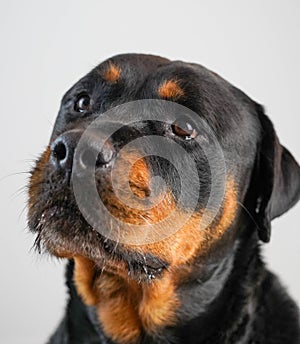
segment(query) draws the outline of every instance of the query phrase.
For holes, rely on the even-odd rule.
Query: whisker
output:
[[[25,205],[24,206],[21,211],[19,215],[18,216],[18,220],[20,220],[24,213],[27,208],[27,204]]]
[[[119,244],[120,238],[120,227],[118,224],[118,237],[116,241],[116,245],[115,245],[113,250],[112,253],[114,254],[115,253],[117,248]]]
[[[4,176],[1,179],[0,177],[0,182],[1,182],[6,179],[11,177],[25,174],[30,175],[30,171],[22,171],[18,172],[14,172]]]
[[[249,217],[253,222],[258,229],[261,230],[260,226],[258,224],[255,220],[251,213],[250,212],[246,207],[245,205],[238,201],[236,201],[238,205],[240,205],[245,211],[248,215]]]
[[[27,186],[25,186],[27,185],[23,186],[17,189],[11,196],[12,199],[14,199],[22,195],[22,194],[26,194],[27,192]]]

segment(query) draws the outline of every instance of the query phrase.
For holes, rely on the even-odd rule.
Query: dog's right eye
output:
[[[90,102],[91,104],[90,97],[86,94],[81,94],[77,99],[74,106],[74,110],[77,112],[81,112],[82,113],[88,111],[90,108]]]
[[[177,120],[172,124],[172,128],[173,134],[186,140],[190,140],[195,138],[197,135],[198,134],[193,123],[192,122],[188,122],[186,119],[182,118],[182,119]]]

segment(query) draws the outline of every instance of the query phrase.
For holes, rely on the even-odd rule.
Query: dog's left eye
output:
[[[77,99],[74,106],[74,110],[77,112],[85,112],[89,110],[90,108],[90,102],[91,104],[90,97],[86,94],[81,94]]]
[[[185,119],[178,119],[180,120],[176,120],[172,125],[172,130],[174,134],[186,140],[190,140],[195,138],[197,135],[198,134],[195,128],[193,123],[189,122]]]

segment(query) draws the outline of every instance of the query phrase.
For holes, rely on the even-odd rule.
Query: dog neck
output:
[[[256,237],[248,232],[247,236],[252,235],[251,240],[242,238],[236,242],[234,249],[220,260],[209,262],[193,264],[193,268],[198,270],[197,275],[194,271],[189,277],[184,270],[189,268],[184,266],[182,271],[165,271],[161,278],[147,283],[140,283],[110,272],[103,271],[98,274],[96,264],[83,257],[75,256],[72,270],[71,287],[80,295],[87,313],[98,335],[102,338],[102,342],[123,344],[134,343],[172,343],[172,337],[181,338],[179,342],[192,343],[225,343],[226,338],[234,338],[238,340],[247,335],[247,328],[251,321],[251,310],[254,306],[254,291],[247,288],[259,276],[252,271],[257,271],[257,267],[260,263]],[[226,320],[230,318],[231,324]]]

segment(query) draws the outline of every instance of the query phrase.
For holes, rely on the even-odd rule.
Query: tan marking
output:
[[[143,326],[148,333],[155,333],[157,329],[161,327],[175,325],[176,323],[176,311],[180,305],[179,301],[176,294],[174,282],[173,277],[169,272],[165,272],[162,279],[155,280],[150,284],[144,285],[143,290],[143,297],[140,303],[139,308],[139,315],[141,319]]]
[[[142,199],[145,199],[150,193],[149,187],[150,174],[144,159],[140,159],[135,162],[134,162],[129,174],[129,183],[132,191],[134,195]]]
[[[75,265],[74,270],[74,282],[77,288],[78,293],[82,298],[85,303],[90,306],[96,305],[98,300],[97,293],[95,293],[94,287],[95,267],[95,263],[88,259],[82,256],[76,255],[74,258]]]
[[[143,329],[149,333],[153,333],[160,327],[176,324],[176,310],[179,306],[179,302],[175,292],[175,287],[170,274],[166,271],[164,279],[154,281],[150,284],[139,284],[133,280],[129,280],[114,274],[104,271],[95,283],[95,288],[93,289],[96,294],[95,299],[98,300],[97,306],[99,320],[106,334],[114,341],[118,343],[136,343]]]
[[[96,280],[91,269],[92,265],[87,259],[76,257],[75,262],[74,278],[75,284],[80,295],[87,304],[96,306],[99,319],[105,333],[114,341],[121,344],[132,344],[137,342],[143,330],[149,333],[155,333],[157,329],[165,326],[176,324],[176,311],[180,305],[175,290],[175,286],[170,273],[166,272],[163,278],[154,281],[150,284],[144,283],[139,284],[134,280],[130,280],[120,275],[103,271]]]
[[[110,185],[101,193],[101,198],[109,211],[117,218],[126,223],[137,225],[144,225],[154,223],[166,217],[175,206],[175,201],[171,193],[166,193],[159,203],[150,208],[145,210],[128,206],[136,195],[138,198],[145,199],[150,193],[150,173],[147,165],[144,159],[139,156],[136,152],[131,152],[125,154],[121,151],[118,157],[118,161],[115,165],[115,178],[118,183],[113,186],[118,189],[118,191],[122,197],[122,202]],[[128,181],[132,192],[125,192]],[[132,166],[129,172],[129,182],[128,177],[124,171],[128,170],[128,166]]]
[[[110,61],[108,64],[108,68],[107,69],[104,73],[104,79],[108,82],[117,82],[119,79],[120,78],[121,70],[120,68]]]
[[[168,81],[164,81],[163,83],[158,90],[158,95],[159,93],[160,98],[167,99],[171,99],[175,100],[182,97],[184,94],[184,92],[178,84],[178,82],[174,80],[170,80]]]
[[[114,341],[118,343],[135,343],[141,333],[141,322],[138,316],[137,309],[140,296],[140,291],[136,282],[127,283],[126,280],[116,275],[104,272],[100,278],[97,285],[97,289],[99,294],[99,304],[97,305],[99,320],[106,334]]]
[[[216,242],[222,237],[231,224],[235,217],[237,207],[236,198],[236,190],[233,179],[228,178],[226,185],[225,199],[224,200],[221,214],[219,214],[219,220],[214,221],[208,228],[199,229],[203,213],[194,213],[191,217],[177,232],[163,240],[152,244],[140,245],[138,246],[138,250],[158,256],[171,264],[172,267],[178,267],[199,256],[205,256]],[[184,216],[183,212],[179,210],[178,215],[178,220],[180,223],[180,216]],[[158,222],[159,218],[156,219]]]

